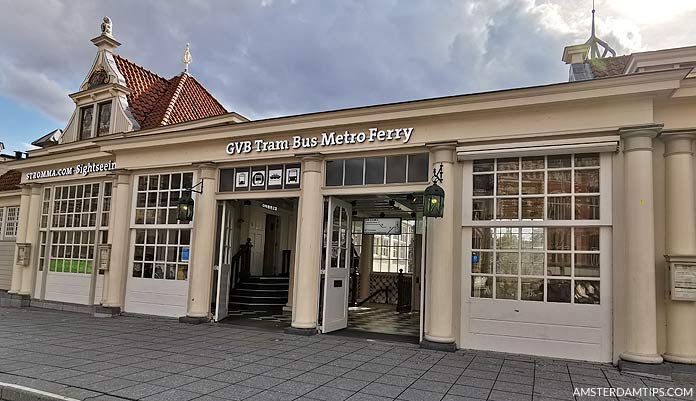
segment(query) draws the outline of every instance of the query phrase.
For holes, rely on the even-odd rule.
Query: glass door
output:
[[[324,268],[322,272],[324,276],[322,319],[322,332],[326,333],[346,328],[348,321],[348,305],[351,247],[351,225],[352,209],[350,204],[330,196],[328,200],[328,206],[325,213],[324,254]]]

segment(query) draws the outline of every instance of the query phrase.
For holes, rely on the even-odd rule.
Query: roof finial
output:
[[[103,21],[101,25],[101,31],[102,35],[105,35],[111,37],[112,35],[112,23],[111,19],[107,16],[103,16]]]
[[[609,52],[612,56],[616,56],[616,51],[612,48],[604,41],[598,38],[597,39],[595,28],[595,1],[593,0],[592,15],[591,36],[585,44],[589,46],[589,59],[592,59],[602,57],[606,57]],[[599,46],[601,45],[603,49],[603,53],[600,55]]]
[[[189,65],[192,61],[192,57],[190,51],[190,45],[188,42],[186,45],[185,51],[182,58],[182,62],[183,62],[185,67],[184,72],[188,74],[188,67]]]

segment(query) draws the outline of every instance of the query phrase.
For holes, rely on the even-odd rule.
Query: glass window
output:
[[[94,108],[93,106],[88,106],[80,108],[80,126],[79,124],[80,139],[87,139],[92,137],[93,116]]]
[[[399,155],[395,156],[387,156],[386,161],[386,167],[387,165],[386,174],[386,183],[402,183],[406,182],[406,167],[407,159],[405,155]]]
[[[343,185],[343,160],[330,160],[326,162],[326,186],[339,186]]]
[[[6,216],[5,215],[4,236],[6,238],[15,238],[17,234],[19,214],[19,207],[7,207],[5,212]]]
[[[156,224],[165,225],[174,225],[179,224],[178,219],[178,200],[183,196],[189,194],[181,189],[191,188],[193,180],[193,173],[188,172],[184,173],[139,176],[136,194],[136,199],[134,223],[137,225],[145,224],[150,225]]]
[[[364,159],[360,158],[361,159],[349,159],[345,160],[345,180],[344,185],[363,185],[363,177]]]
[[[373,248],[373,271],[380,272],[398,273],[400,269],[405,273],[411,273],[414,265],[415,227],[415,220],[407,220],[402,220],[401,235],[374,235]],[[354,223],[353,234],[353,238],[361,237],[361,228],[358,232]]]
[[[414,154],[408,155],[408,182],[425,182],[429,181],[429,153],[422,153],[420,154]]]
[[[111,102],[106,102],[108,103],[103,103],[99,105],[99,112],[97,132],[98,136],[108,135],[110,132],[111,107]]]
[[[365,184],[383,184],[385,179],[384,173],[385,173],[385,157],[369,157],[365,159]]]
[[[133,256],[133,266],[131,275],[136,278],[142,278],[166,280],[188,280],[188,257],[190,242],[190,229],[148,229],[135,229],[135,240]]]

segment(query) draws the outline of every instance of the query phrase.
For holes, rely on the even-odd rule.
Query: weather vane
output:
[[[185,68],[184,72],[188,74],[188,69],[189,63],[190,65],[192,61],[192,57],[190,51],[190,44],[188,43],[187,42],[184,54],[182,58],[182,62],[184,63]]]
[[[591,36],[585,44],[589,46],[589,58],[592,59],[603,57],[606,57],[609,52],[612,56],[616,56],[616,51],[612,48],[604,41],[598,38],[595,33],[595,4],[594,0],[593,0],[592,17]],[[599,46],[602,46],[603,51],[600,57],[600,53]]]

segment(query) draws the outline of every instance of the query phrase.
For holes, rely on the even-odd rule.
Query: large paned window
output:
[[[93,123],[93,119],[94,107],[91,105],[84,107],[80,108],[79,117],[80,115],[79,127],[80,139],[88,139],[92,137]]]
[[[419,183],[428,181],[429,159],[428,153],[387,156],[333,160],[326,161],[326,186],[343,186],[404,183]]]
[[[6,239],[8,240],[16,238],[18,226],[19,214],[19,207],[11,206],[13,207],[0,207],[0,239]]]
[[[47,266],[49,272],[93,275],[96,243],[107,243],[108,231],[108,219],[101,221],[103,207],[111,202],[104,199],[110,199],[112,188],[111,182],[70,185],[44,188],[43,193],[40,226],[39,270],[43,271]]]
[[[97,134],[98,136],[109,135],[110,131],[111,109],[112,103],[110,102],[98,104],[98,111]]]
[[[181,224],[177,219],[177,203],[186,188],[191,188],[193,181],[193,172],[173,173],[137,176],[137,185],[134,222],[134,235],[132,277],[146,279],[179,280],[187,280],[188,274],[189,255],[191,242],[191,222]]]
[[[473,162],[472,193],[471,292],[471,297],[556,303],[600,304],[600,227],[597,222],[600,218],[600,158],[598,154],[576,154],[478,160]]]

